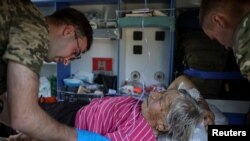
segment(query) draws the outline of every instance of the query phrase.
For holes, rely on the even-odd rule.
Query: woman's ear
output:
[[[169,131],[170,127],[170,126],[162,123],[158,123],[156,127],[156,129],[160,132],[161,132],[165,133]]]
[[[151,92],[150,95],[152,99],[156,99],[160,97],[162,94],[158,92]]]

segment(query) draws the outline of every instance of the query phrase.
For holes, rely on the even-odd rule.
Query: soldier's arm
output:
[[[25,66],[21,64],[11,61],[9,61],[8,64],[7,84],[8,96],[7,96],[10,114],[10,123],[11,127],[19,131],[28,135],[36,138],[40,140],[55,141],[76,141],[76,132],[74,129],[59,123],[51,118],[47,113],[40,108],[37,101],[38,97],[39,78],[38,75]]]

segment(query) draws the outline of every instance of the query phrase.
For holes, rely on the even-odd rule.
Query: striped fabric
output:
[[[83,129],[99,133],[107,137],[113,141],[157,141],[152,129],[144,118],[141,113],[141,102],[134,98],[126,96],[122,97],[107,97],[94,99],[90,104],[80,109],[77,113],[75,121],[75,127],[79,129]]]

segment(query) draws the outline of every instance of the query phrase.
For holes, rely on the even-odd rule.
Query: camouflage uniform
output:
[[[48,47],[48,30],[46,22],[44,17],[34,5],[28,0],[1,0],[0,3],[0,57],[1,55],[0,62],[0,95],[6,90],[6,82],[7,64],[8,60],[11,60],[17,62],[26,66],[39,75],[41,67],[43,62],[43,58],[47,55]]]
[[[234,51],[235,57],[238,64],[241,72],[243,76],[249,80],[250,82],[250,13],[248,13],[241,22],[238,27],[236,31],[235,38],[234,36],[233,46],[232,46]]]

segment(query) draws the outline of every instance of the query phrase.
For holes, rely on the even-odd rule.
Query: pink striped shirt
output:
[[[107,137],[113,141],[156,141],[156,137],[153,133],[153,131],[149,124],[142,115],[140,111],[141,111],[141,100],[139,103],[137,99],[127,96],[122,96],[120,97],[111,97],[97,98],[93,100],[90,104],[78,110],[75,121],[75,127],[79,129],[92,131],[103,135]]]

